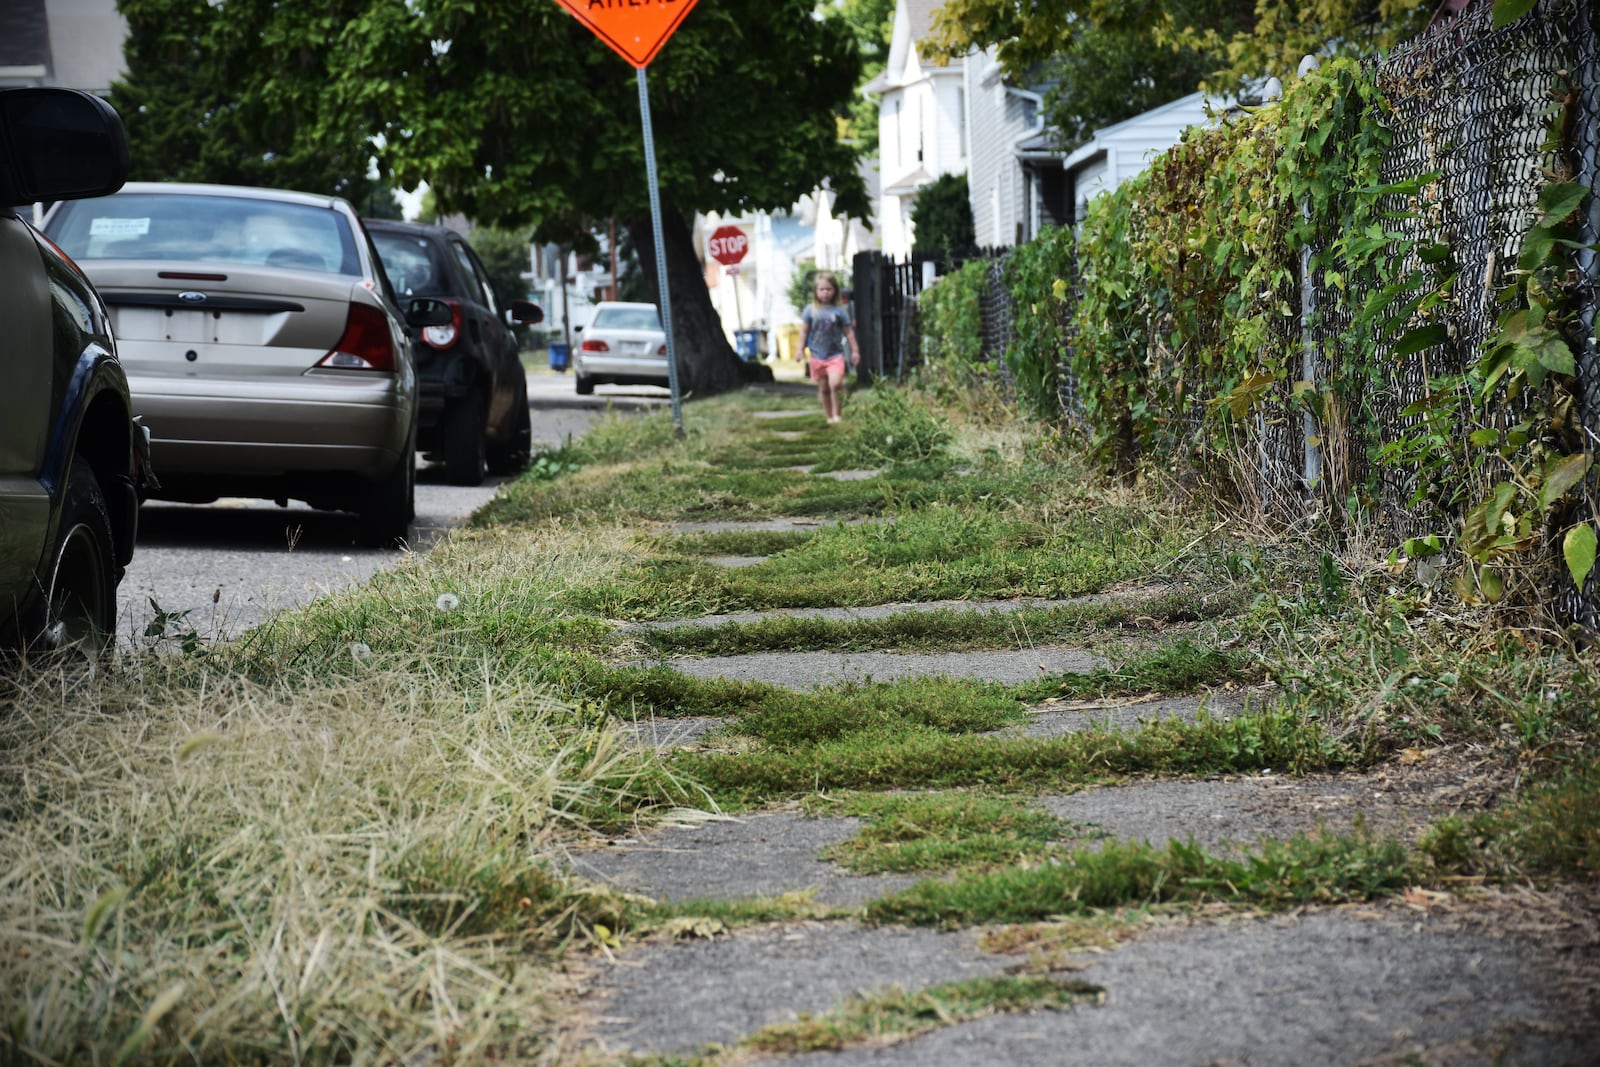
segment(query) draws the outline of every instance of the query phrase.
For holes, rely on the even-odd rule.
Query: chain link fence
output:
[[[1453,465],[1448,449],[1404,463],[1374,462],[1379,448],[1405,437],[1417,438],[1438,389],[1476,364],[1503,311],[1496,298],[1513,284],[1523,236],[1537,219],[1539,191],[1550,180],[1572,180],[1600,190],[1600,5],[1588,0],[1541,0],[1531,15],[1496,29],[1490,3],[1476,3],[1370,65],[1373,78],[1389,103],[1392,143],[1381,163],[1384,184],[1412,183],[1416,191],[1388,194],[1383,205],[1397,232],[1391,275],[1410,277],[1419,292],[1454,276],[1449,299],[1429,313],[1449,330],[1442,343],[1397,358],[1391,339],[1374,368],[1345,367],[1341,348],[1365,293],[1346,293],[1303,263],[1297,292],[1284,294],[1302,313],[1282,320],[1276,342],[1291,353],[1299,379],[1317,383],[1345,374],[1346,410],[1332,405],[1313,418],[1291,394],[1292,381],[1280,382],[1234,434],[1231,478],[1266,513],[1292,522],[1320,503],[1322,515],[1343,516],[1347,496],[1360,490],[1384,532],[1397,538],[1449,529],[1472,502],[1469,474]],[[1577,253],[1577,277],[1569,298],[1581,311],[1570,337],[1577,356],[1577,415],[1590,450],[1600,451],[1600,362],[1593,339],[1600,268],[1592,250]],[[999,363],[1014,336],[1016,308],[1005,284],[1005,252],[989,266],[981,310],[985,358]],[[1600,633],[1600,568],[1577,590],[1554,549],[1542,572],[1561,616]],[[1071,300],[1058,305],[1062,339],[1057,391],[1066,420],[1079,423],[1078,386],[1067,363],[1073,318]],[[1450,428],[1462,441],[1478,429],[1508,430],[1522,414],[1510,403],[1485,414],[1480,405],[1455,406],[1487,421]],[[1582,242],[1592,245],[1600,234],[1600,195],[1587,199]],[[1172,417],[1180,424],[1204,417],[1200,382]],[[1593,518],[1600,476],[1591,471],[1582,516]],[[1161,331],[1152,324],[1147,360],[1165,359]],[[1448,247],[1443,260],[1421,250]]]

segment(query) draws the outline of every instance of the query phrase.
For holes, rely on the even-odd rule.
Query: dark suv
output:
[[[86,93],[60,88],[0,89],[0,284],[0,323],[4,323],[4,389],[0,391],[0,639],[10,646],[103,648],[115,633],[116,588],[133,553],[140,495],[148,482],[148,435],[131,417],[128,384],[116,356],[105,305],[78,268],[30,226],[10,205],[107,195],[122,187],[129,166],[128,147],[121,121],[108,104]]]
[[[414,355],[419,385],[418,448],[431,459],[444,461],[448,480],[457,485],[480,485],[488,472],[513,473],[527,461],[532,443],[526,377],[511,324],[534,324],[544,320],[541,308],[525,299],[499,303],[482,264],[464,237],[447,227],[366,218],[365,222],[393,288],[402,297],[433,297],[444,301],[452,310],[451,324],[421,328]]]

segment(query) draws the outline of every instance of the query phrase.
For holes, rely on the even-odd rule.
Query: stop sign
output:
[[[712,233],[708,243],[709,254],[722,265],[731,266],[740,262],[748,252],[749,240],[747,234],[738,226],[720,226]]]

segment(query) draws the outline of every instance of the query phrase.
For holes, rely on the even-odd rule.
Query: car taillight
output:
[[[582,351],[593,352],[609,352],[609,346],[602,340],[584,340],[580,347]]]
[[[351,303],[349,309],[345,331],[337,344],[317,365],[324,368],[392,371],[396,370],[396,355],[388,319],[380,310],[364,304]]]
[[[421,336],[425,343],[436,349],[447,349],[453,346],[458,339],[461,319],[461,307],[459,302],[451,300],[443,301],[451,308],[452,320],[450,324],[424,327]]]
[[[667,355],[667,348],[664,342],[658,347],[658,355],[664,357]]]

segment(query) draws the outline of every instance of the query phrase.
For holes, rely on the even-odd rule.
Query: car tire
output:
[[[400,459],[385,478],[370,487],[359,515],[359,539],[365,545],[385,549],[395,547],[408,539],[411,523],[415,516],[415,447],[413,438]]]
[[[109,508],[99,482],[87,461],[75,457],[70,468],[57,532],[38,577],[43,594],[25,625],[30,651],[50,652],[74,649],[92,653],[104,652],[114,636],[116,621],[116,586],[119,578]]]
[[[526,467],[532,453],[531,418],[527,389],[525,381],[519,390],[515,408],[510,421],[512,430],[505,444],[497,446],[490,452],[489,460],[490,471],[498,475],[516,474]]]
[[[591,395],[594,391],[594,382],[592,378],[579,375],[575,377],[575,383],[576,393],[580,395]]]
[[[447,478],[451,484],[462,486],[481,486],[488,472],[484,406],[482,397],[476,390],[450,403],[445,410],[443,420],[443,451]]]

